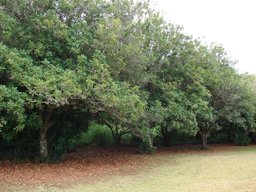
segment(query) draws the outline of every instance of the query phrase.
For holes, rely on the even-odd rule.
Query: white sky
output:
[[[183,25],[185,33],[192,35],[195,37],[203,37],[207,43],[216,42],[222,44],[227,51],[232,59],[238,61],[236,67],[240,73],[247,72],[256,74],[256,48],[255,50],[256,42],[256,0],[153,0],[153,1],[159,9],[163,11],[165,18],[175,24]]]

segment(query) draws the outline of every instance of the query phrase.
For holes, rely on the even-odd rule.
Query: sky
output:
[[[230,57],[238,62],[235,67],[241,74],[247,72],[251,74],[256,74],[256,1],[254,0],[153,0],[153,2],[157,8],[163,13],[165,18],[175,24],[182,25],[185,33],[197,37],[203,38],[206,43],[216,42],[223,45]]]

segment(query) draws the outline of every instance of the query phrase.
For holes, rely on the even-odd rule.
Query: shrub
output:
[[[213,132],[208,138],[208,143],[224,143],[228,142],[228,137],[226,133],[224,132]]]
[[[113,144],[114,142],[112,136],[111,130],[107,127],[93,122],[87,131],[82,133],[77,143],[79,145],[87,145],[100,146],[104,146],[104,145],[108,146]]]
[[[138,146],[141,142],[141,140],[137,137],[135,136],[131,133],[126,133],[128,134],[124,134],[121,139],[121,140],[122,145],[134,146]]]
[[[155,146],[151,147],[153,146],[149,146],[151,145],[147,142],[141,142],[138,148],[139,152],[143,154],[151,154],[156,151],[157,148]]]
[[[241,129],[237,129],[234,134],[234,138],[233,140],[235,144],[241,146],[245,146],[249,145],[250,141],[250,139],[248,135],[244,130],[240,128]]]

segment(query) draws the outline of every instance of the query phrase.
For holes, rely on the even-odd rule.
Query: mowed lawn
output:
[[[159,152],[151,156],[145,155],[146,160],[142,165],[138,165],[135,170],[130,170],[124,165],[123,170],[114,174],[105,175],[90,182],[86,183],[74,183],[73,185],[62,187],[53,187],[49,185],[29,186],[24,185],[14,186],[5,183],[0,187],[0,191],[16,191],[55,192],[67,191],[68,192],[149,192],[232,192],[256,192],[256,146],[250,146],[248,147],[229,147],[219,150],[202,151],[198,150],[174,152],[170,151]]]

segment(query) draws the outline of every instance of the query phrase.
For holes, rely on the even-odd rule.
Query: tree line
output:
[[[239,74],[233,67],[235,63],[227,54],[224,48],[218,44],[205,45],[201,40],[185,34],[182,28],[164,20],[161,14],[152,8],[151,4],[147,1],[119,0],[77,0],[73,1],[65,0],[0,0],[0,137],[1,151],[17,148],[27,151],[31,150],[36,157],[37,153],[43,158],[56,154],[60,143],[68,148],[69,141],[87,128],[89,123],[93,121],[107,126],[111,131],[114,140],[117,145],[121,143],[122,136],[129,133],[139,139],[144,152],[154,152],[154,140],[159,137],[164,145],[169,145],[173,132],[177,131],[186,135],[200,135],[202,140],[202,147],[207,149],[207,139],[212,132],[221,132],[227,134],[228,141],[236,141],[241,144],[249,144],[249,135],[253,134],[255,127],[256,107],[255,76],[246,74]]]

